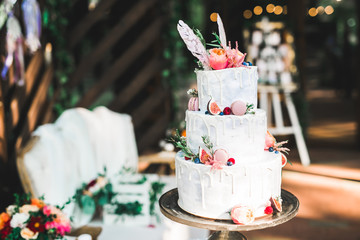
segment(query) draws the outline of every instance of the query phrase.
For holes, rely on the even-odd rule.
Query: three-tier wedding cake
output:
[[[245,55],[239,51],[237,45],[233,50],[227,42],[224,29],[219,15],[217,21],[219,26],[218,47],[207,50],[198,31],[193,31],[181,20],[178,24],[178,31],[189,49],[199,60],[199,64],[204,69],[195,71],[197,78],[197,89],[192,89],[187,92],[192,95],[186,113],[186,138],[177,134],[171,139],[180,150],[177,154],[175,159],[177,184],[179,196],[178,204],[183,210],[198,216],[215,219],[230,219],[239,224],[250,224],[255,218],[281,210],[281,171],[287,160],[284,154],[288,149],[281,146],[285,142],[277,143],[275,139],[267,130],[267,120],[265,111],[257,108],[257,84],[258,78],[257,67],[244,61]]]

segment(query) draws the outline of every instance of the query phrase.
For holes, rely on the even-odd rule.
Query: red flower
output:
[[[10,225],[10,221],[7,221],[4,226],[2,230],[0,232],[0,239],[6,239],[6,238],[12,231],[12,229]]]
[[[45,231],[45,227],[41,220],[42,220],[41,217],[32,217],[30,221],[27,226],[29,229],[35,233],[38,232],[43,232]]]
[[[232,112],[230,107],[225,107],[223,111],[224,115],[230,115]]]
[[[90,181],[86,187],[86,191],[87,190],[91,187],[95,185],[97,181],[97,179],[93,179],[95,180]]]

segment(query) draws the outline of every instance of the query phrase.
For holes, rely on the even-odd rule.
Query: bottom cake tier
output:
[[[215,219],[231,219],[230,212],[234,206],[245,206],[252,209],[255,217],[263,216],[265,208],[269,205],[270,197],[279,198],[281,193],[281,173],[282,169],[281,158],[281,154],[276,154],[273,152],[265,152],[258,160],[247,163],[236,164],[232,166],[225,166],[220,170],[212,169],[210,165],[196,164],[191,161],[185,160],[183,153],[181,151],[177,153],[175,160],[177,184],[179,196],[178,205],[184,210],[194,215]]]

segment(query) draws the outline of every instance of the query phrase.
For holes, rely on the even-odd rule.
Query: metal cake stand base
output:
[[[283,223],[295,217],[298,211],[299,205],[298,199],[291,193],[283,189],[281,190],[282,206],[282,212],[258,218],[257,217],[253,223],[246,225],[237,225],[231,220],[210,219],[196,216],[185,211],[178,206],[178,193],[177,188],[175,188],[162,195],[159,201],[161,211],[163,215],[172,220],[189,226],[217,231],[209,237],[209,240],[223,240],[227,239],[236,240],[244,240],[248,239],[244,235],[239,232],[262,229],[275,226]]]

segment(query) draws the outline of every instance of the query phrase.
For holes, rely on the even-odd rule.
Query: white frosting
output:
[[[202,113],[207,110],[207,104],[211,98],[217,103],[222,110],[226,107],[230,107],[233,102],[237,100],[240,100],[246,103],[253,104],[256,108],[257,104],[257,82],[258,78],[257,67],[253,66],[249,67],[229,68],[221,70],[199,71],[200,70],[195,71],[197,75],[197,83],[199,99],[199,107]]]
[[[264,209],[272,196],[280,196],[281,190],[281,155],[262,151],[262,156],[255,161],[246,163],[237,163],[233,166],[224,166],[222,170],[211,170],[211,166],[200,164],[185,160],[182,152],[178,152],[175,159],[176,169],[176,174],[179,197],[178,203],[181,208],[190,213],[199,216],[217,219],[231,219],[229,213],[234,206],[241,205],[251,207],[254,211],[256,217],[264,215]]]
[[[226,150],[231,158],[235,158],[236,162],[255,161],[260,157],[264,149],[265,142],[266,126],[267,124],[265,110],[256,109],[255,114],[248,114],[241,116],[230,115],[222,116],[204,115],[206,114],[196,111],[186,111],[186,122],[187,144],[194,153],[198,153],[199,147],[205,148],[203,143],[202,136],[208,135],[216,150],[221,148]]]

